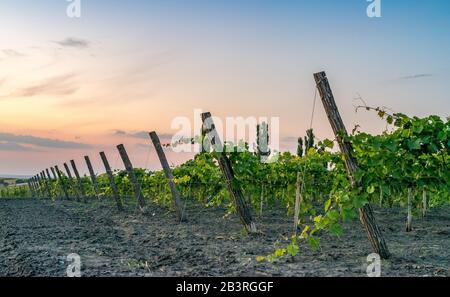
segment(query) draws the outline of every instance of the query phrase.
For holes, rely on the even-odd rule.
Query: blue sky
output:
[[[61,0],[2,0],[0,6],[0,135],[9,135],[8,140],[0,139],[0,173],[29,173],[30,161],[36,169],[48,165],[56,158],[81,158],[85,151],[44,147],[23,147],[23,143],[11,143],[12,136],[28,136],[84,144],[92,148],[92,154],[104,149],[115,155],[114,144],[121,142],[126,144],[140,166],[157,166],[157,159],[148,158],[147,144],[116,134],[115,130],[125,130],[131,134],[144,130],[156,130],[166,134],[174,133],[170,126],[172,118],[179,116],[192,117],[193,108],[201,108],[219,116],[279,116],[284,148],[294,150],[296,141],[287,141],[303,134],[309,125],[314,89],[313,72],[326,70],[348,129],[359,123],[367,131],[377,133],[386,127],[372,114],[354,112],[355,98],[361,96],[369,105],[389,107],[396,111],[421,116],[432,114],[449,116],[450,70],[450,0],[382,0],[382,17],[370,19],[366,14],[368,2],[364,0],[264,1],[211,0],[157,1],[82,0],[82,19],[69,19],[65,13],[68,2]],[[318,138],[331,137],[331,131],[320,104],[315,115],[314,126]],[[83,41],[81,47],[68,46],[67,40]],[[29,149],[35,149],[31,158]]]

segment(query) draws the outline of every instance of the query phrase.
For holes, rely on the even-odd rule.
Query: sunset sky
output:
[[[170,128],[175,117],[185,116],[193,120],[194,109],[201,109],[219,117],[236,116],[275,116],[280,118],[280,140],[283,149],[295,150],[297,137],[303,135],[309,126],[314,96],[313,73],[326,70],[344,120],[349,130],[359,123],[364,131],[379,133],[386,127],[374,114],[354,111],[355,98],[361,97],[371,106],[386,106],[395,111],[420,116],[435,114],[449,117],[450,71],[450,0],[382,0],[382,18],[369,18],[366,13],[368,2],[364,0],[298,0],[294,1],[282,0],[160,0],[81,0],[82,18],[69,18],[66,14],[67,0],[0,0],[0,174],[34,174],[43,169],[75,159],[82,173],[86,172],[83,155],[90,155],[97,172],[103,171],[98,152],[105,150],[114,169],[123,167],[115,146],[124,143],[134,165],[154,169],[160,168],[150,141],[145,132],[155,130],[165,138],[178,131]],[[331,137],[332,133],[322,107],[318,100],[313,126],[318,138]],[[176,164],[188,156],[168,152],[169,161]]]

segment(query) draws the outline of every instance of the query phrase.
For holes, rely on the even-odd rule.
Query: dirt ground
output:
[[[313,251],[307,246],[302,247],[298,257],[285,259],[277,263],[257,262],[254,257],[274,252],[292,228],[292,219],[285,216],[283,210],[271,210],[258,219],[258,227],[263,234],[248,236],[242,231],[242,227],[237,217],[223,218],[224,209],[207,209],[194,204],[187,205],[189,222],[185,223],[176,222],[175,215],[157,206],[150,205],[144,214],[130,206],[123,214],[117,212],[112,201],[97,201],[86,204],[71,201],[21,200],[0,199],[0,276],[66,276],[67,254],[76,253],[80,255],[82,264],[81,276],[366,276],[366,258],[371,251],[367,238],[358,221],[346,226],[342,237],[324,235],[321,239],[322,245],[320,251]],[[382,261],[382,276],[450,276],[450,207],[432,210],[426,219],[415,219],[413,233],[404,233],[404,212],[399,209],[374,209],[393,256],[389,261]]]

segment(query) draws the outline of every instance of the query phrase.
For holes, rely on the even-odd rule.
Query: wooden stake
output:
[[[100,193],[98,184],[96,176],[94,171],[90,160],[88,156],[86,156],[84,157],[88,168],[93,186],[95,194],[97,199],[100,197]]]
[[[109,179],[110,185],[113,195],[114,199],[115,199],[118,210],[121,211],[123,210],[122,202],[121,201],[117,187],[115,183],[114,176],[106,156],[104,152],[100,152],[100,155],[104,165],[107,175]]]
[[[45,195],[43,182],[42,181],[38,173],[36,176],[36,177],[39,187],[39,196],[42,198],[44,198]]]
[[[297,235],[298,231],[298,226],[300,209],[301,197],[301,177],[300,172],[297,173],[296,190],[296,196],[294,214],[294,234]]]
[[[173,205],[178,217],[179,221],[186,221],[186,215],[183,210],[181,200],[180,194],[175,184],[173,174],[161,145],[160,140],[156,132],[151,132],[149,134],[155,148],[166,177],[168,180],[173,199]]]
[[[407,213],[406,228],[406,232],[411,232],[412,230],[412,212],[411,208],[413,192],[412,188],[408,188],[408,194],[407,209]]]
[[[422,196],[422,217],[425,218],[427,214],[427,193],[425,189],[423,189]]]
[[[382,207],[383,203],[382,205],[383,201],[383,191],[380,185],[380,193],[379,206]]]
[[[84,189],[82,182],[82,180],[80,176],[74,160],[70,160],[71,166],[74,172],[75,177],[76,177],[78,188],[78,192],[80,193],[81,199],[84,201],[82,202],[86,202],[86,197]]]
[[[53,177],[54,180],[58,180],[58,177],[55,172],[55,168],[53,167],[50,168],[52,173]]]
[[[69,196],[67,188],[64,180],[62,176],[61,172],[56,164],[54,171],[52,167],[52,172],[55,171],[56,171],[57,176],[60,183],[61,188],[64,194],[64,196],[66,200],[70,200],[70,196]]]
[[[50,173],[48,167],[46,170],[45,168],[44,175],[45,175],[49,185],[50,191],[53,188],[52,183],[52,176],[51,178]],[[52,198],[53,195],[52,194],[50,198]]]
[[[261,218],[263,213],[263,209],[264,193],[264,185],[262,185],[261,188],[260,203],[260,216]]]
[[[48,180],[47,180],[45,175],[45,171],[42,171],[40,174],[44,184],[44,186],[48,196],[48,199],[51,199],[51,193],[49,184]]]
[[[357,164],[356,160],[352,154],[353,150],[351,143],[345,140],[345,138],[348,134],[338,110],[334,97],[327,78],[325,72],[313,74],[326,112],[330,123],[336,138],[339,144],[340,149],[344,157],[347,173],[352,186],[353,187],[357,187],[354,175],[357,170]],[[377,223],[370,204],[369,203],[359,210],[360,220],[366,231],[370,242],[374,251],[379,254],[381,258],[386,259],[390,258],[390,253],[382,233]]]
[[[27,183],[31,194],[31,198],[36,198],[34,190],[31,184],[30,178],[29,180],[28,178]]]
[[[219,166],[224,176],[228,190],[235,203],[236,209],[239,216],[247,231],[251,233],[256,233],[256,226],[253,220],[250,208],[246,202],[241,190],[236,184],[234,173],[232,168],[231,163],[227,156],[223,153],[218,159]],[[208,112],[202,114],[203,127],[203,131],[208,135],[209,142],[212,146],[215,151],[222,153],[224,150],[219,136],[216,130],[211,114]]]
[[[134,170],[134,169],[123,144],[121,144],[117,146],[118,150],[123,162],[126,169],[134,190],[134,193],[141,211],[143,211],[145,206],[145,201],[142,194],[140,185],[137,180]]]
[[[71,187],[72,188],[75,195],[76,201],[79,202],[80,202],[80,197],[76,186],[74,186],[73,179],[71,172],[67,163],[64,163],[64,165],[69,181],[69,187]]]
[[[38,198],[37,187],[35,177],[34,176],[30,178],[32,179],[30,179],[32,187],[34,192],[35,198]]]

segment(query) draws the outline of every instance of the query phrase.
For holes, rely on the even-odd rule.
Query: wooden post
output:
[[[100,155],[104,165],[107,175],[109,179],[110,185],[113,195],[114,199],[115,199],[118,210],[121,211],[123,210],[122,202],[121,202],[118,190],[114,180],[114,176],[106,156],[104,152],[100,152]]]
[[[36,198],[38,198],[38,196],[36,182],[34,176],[30,178],[30,182],[33,189],[35,199]]]
[[[427,199],[427,193],[425,188],[424,187],[422,194],[422,217],[425,218],[427,214],[427,204],[428,206]]]
[[[52,198],[52,195],[51,190],[53,187],[52,176],[51,178],[50,173],[48,167],[46,170],[45,168],[44,175],[45,175],[48,182],[49,187],[50,191],[50,198]]]
[[[31,180],[31,184],[34,192],[35,198],[38,198],[37,187],[36,182],[34,177],[32,177]]]
[[[44,198],[45,194],[44,192],[44,188],[41,178],[40,179],[39,174],[38,174],[35,176],[39,186],[38,185],[39,189],[38,187],[39,196],[42,198]]]
[[[28,179],[27,182],[31,195],[31,198],[35,198],[35,195],[33,187],[32,187],[30,179]]]
[[[407,213],[406,228],[406,232],[411,232],[412,230],[412,209],[411,211],[412,205],[413,188],[408,188],[407,207]]]
[[[59,169],[57,165],[56,164],[53,171],[53,167],[51,172],[56,171],[57,176],[60,183],[61,188],[64,194],[66,200],[70,200],[70,199],[66,185],[60,170]]]
[[[71,166],[74,173],[75,177],[77,181],[78,188],[78,192],[80,195],[83,202],[86,202],[86,197],[82,182],[82,180],[80,176],[74,160],[70,160]]]
[[[38,199],[40,196],[40,186],[38,181],[36,177],[37,176],[33,176],[33,180],[35,189],[35,191]]]
[[[50,169],[52,173],[52,179],[55,180],[56,184],[58,184],[58,177],[55,171],[55,168],[54,167],[50,167]],[[57,191],[56,196],[55,198],[58,199],[58,198],[62,199],[61,192],[61,186],[60,189]]]
[[[90,175],[93,186],[94,191],[97,199],[100,197],[100,193],[96,176],[91,163],[89,156],[85,156],[85,161],[87,165]]]
[[[235,203],[236,209],[239,216],[247,231],[253,233],[257,231],[256,226],[253,220],[250,208],[246,202],[241,189],[236,184],[233,170],[230,161],[224,153],[219,156],[218,162],[221,170],[224,175],[228,190]],[[207,112],[202,114],[203,130],[208,136],[209,142],[215,151],[222,153],[224,148],[215,127],[211,114]]]
[[[259,216],[262,217],[263,213],[263,209],[264,193],[264,183],[261,187],[260,200],[260,211]]]
[[[151,132],[149,134],[155,148],[166,177],[168,180],[173,199],[173,205],[178,217],[179,221],[186,221],[186,215],[183,211],[181,201],[180,194],[176,187],[174,180],[173,174],[161,145],[160,140],[156,132]]]
[[[297,173],[296,188],[296,196],[294,214],[294,234],[297,235],[298,231],[298,225],[300,209],[301,199],[301,179],[300,172]]]
[[[357,170],[357,164],[356,160],[352,154],[353,150],[351,143],[344,140],[348,134],[338,110],[332,91],[327,78],[325,72],[322,72],[314,74],[315,81],[318,89],[326,112],[330,123],[336,138],[339,144],[340,149],[344,157],[347,173],[352,186],[355,187],[356,183],[354,175]],[[366,231],[370,242],[374,251],[379,254],[381,258],[386,259],[390,258],[390,253],[382,233],[377,223],[370,204],[368,203],[359,210],[360,220]]]
[[[73,179],[71,172],[67,163],[64,163],[64,165],[69,181],[69,187],[71,187],[73,189],[75,196],[77,202],[80,202],[80,196],[78,190],[76,186],[74,186]]]
[[[382,207],[383,203],[383,191],[380,185],[379,191],[380,189],[380,193],[379,206]]]
[[[142,194],[140,185],[137,180],[134,170],[134,169],[126,151],[124,146],[121,144],[117,146],[118,150],[128,174],[128,175],[133,186],[135,196],[138,202],[141,211],[143,211],[145,206],[145,202]]]
[[[58,180],[58,177],[55,172],[55,168],[53,167],[50,168],[52,173],[53,177],[54,180]]]
[[[52,177],[51,177],[49,169],[47,169],[49,168],[45,169],[45,172],[48,180],[51,181],[52,181]]]
[[[48,199],[51,199],[51,195],[50,186],[48,180],[47,180],[45,175],[45,171],[41,171],[41,173],[40,174],[44,184],[44,186],[46,190],[48,197]]]

